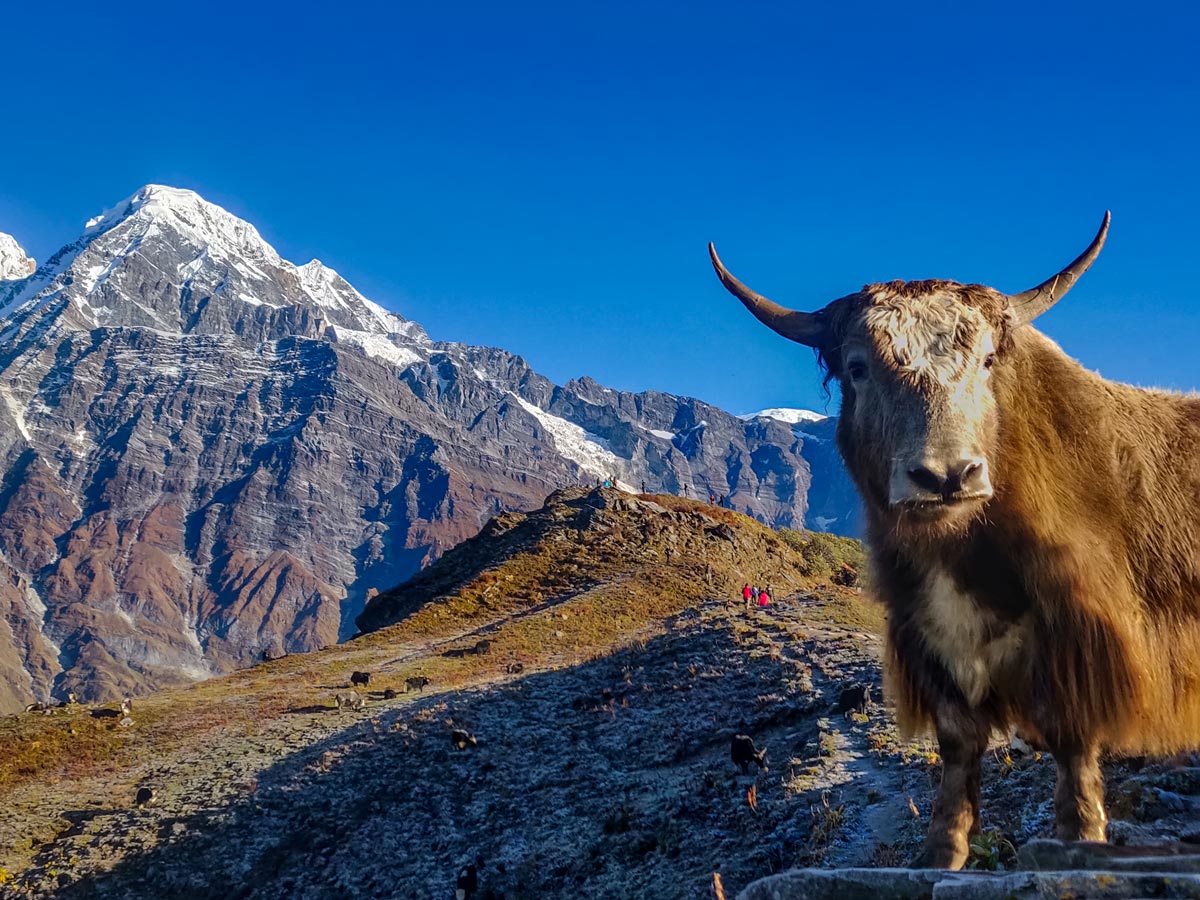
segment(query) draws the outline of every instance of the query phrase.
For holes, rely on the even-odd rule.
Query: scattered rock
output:
[[[1053,839],[1037,839],[1027,843],[1018,850],[1018,864],[1021,869],[1034,870],[1107,870],[1200,873],[1200,857],[1194,846],[1178,843],[1149,846],[1120,846],[1090,842],[1070,842]]]
[[[882,869],[798,869],[754,882],[738,895],[738,900],[932,900],[1058,900],[1062,898],[1088,898],[1092,900],[1148,897],[1189,900],[1200,897],[1200,878],[1192,874],[1097,871],[1037,871],[991,874],[934,870]]]
[[[708,533],[731,543],[736,543],[736,534],[731,526],[723,522],[710,529]]]
[[[787,872],[754,882],[738,895],[737,900],[929,900],[936,884],[949,876],[947,872],[932,870],[884,869],[851,869],[835,870],[801,869]]]

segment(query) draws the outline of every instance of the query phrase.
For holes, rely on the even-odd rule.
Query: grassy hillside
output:
[[[837,703],[845,687],[878,685],[879,610],[855,587],[862,552],[852,541],[773,531],[737,514],[688,501],[583,490],[555,493],[537,513],[503,516],[407,584],[379,595],[361,620],[370,632],[335,649],[284,658],[231,676],[137,700],[128,728],[109,710],[81,709],[0,719],[0,896],[121,897],[451,897],[458,867],[481,858],[479,897],[703,897],[716,870],[730,895],[756,878],[800,864],[892,864],[908,858],[926,822],[939,764],[932,745],[900,743],[883,706],[845,715]],[[998,752],[989,762],[986,820],[992,843],[979,850],[980,865],[1003,864],[1006,843],[1046,832],[1051,763]],[[1132,819],[1167,823],[1150,800],[1162,789],[1145,774],[1113,786]],[[743,731],[768,751],[769,770],[743,775],[729,761],[729,737]],[[364,710],[337,712],[332,701],[355,669],[373,673]],[[738,592],[745,581],[772,585],[778,602],[766,609],[744,610]],[[153,787],[156,801],[141,810],[132,801],[138,786]],[[460,751],[451,744],[453,729],[467,730],[476,741]],[[404,693],[407,678],[429,678],[425,690]]]

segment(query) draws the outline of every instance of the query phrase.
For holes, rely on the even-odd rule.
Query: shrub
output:
[[[857,574],[865,566],[865,552],[861,543],[850,538],[823,532],[805,532],[784,528],[779,533],[786,543],[801,554],[802,559],[801,572],[807,576],[817,578],[829,577],[837,572],[842,579],[849,577],[842,573],[843,567],[855,573],[854,581],[857,585]]]

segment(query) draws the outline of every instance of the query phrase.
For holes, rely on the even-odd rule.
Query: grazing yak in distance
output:
[[[761,750],[757,749],[752,738],[745,734],[735,734],[731,740],[730,751],[731,759],[735,765],[739,766],[743,775],[748,775],[750,764],[755,764],[763,771],[768,771],[766,760],[766,747]]]
[[[710,244],[711,260],[724,286],[764,323],[783,336],[816,349],[822,366],[842,387],[837,444],[865,505],[875,591],[888,608],[886,689],[906,730],[934,728],[943,760],[941,784],[919,865],[958,868],[967,859],[969,835],[979,828],[980,760],[991,731],[1018,727],[1051,748],[1057,764],[1056,825],[1062,839],[1105,840],[1106,823],[1099,753],[1166,754],[1200,745],[1200,399],[1106,381],[1075,362],[1029,323],[1063,296],[1096,258],[1108,233],[1108,214],[1091,245],[1065,269],[1035,288],[1011,296],[982,285],[936,280],[871,284],[812,313],[789,310],[752,291],[728,272]]]

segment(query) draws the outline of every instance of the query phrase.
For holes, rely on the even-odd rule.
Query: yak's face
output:
[[[812,313],[783,307],[746,286],[726,269],[711,243],[708,251],[719,279],[761,322],[786,338],[817,349],[843,388],[843,409],[838,428],[839,446],[868,504],[879,514],[891,513],[897,527],[909,523],[954,528],[970,520],[992,496],[1000,419],[994,382],[1016,326],[1030,322],[1062,298],[1094,261],[1104,244],[1110,219],[1108,213],[1088,248],[1060,272],[1029,290],[1007,295],[980,285],[964,285],[948,281],[896,282],[872,285]]]
[[[955,525],[969,520],[992,496],[998,421],[993,375],[1008,344],[1011,326],[1006,297],[986,288],[946,282],[895,283],[871,286],[830,306],[827,312],[828,327],[821,351],[843,390],[843,407],[838,436],[848,463],[870,505],[894,513],[898,522]]]

